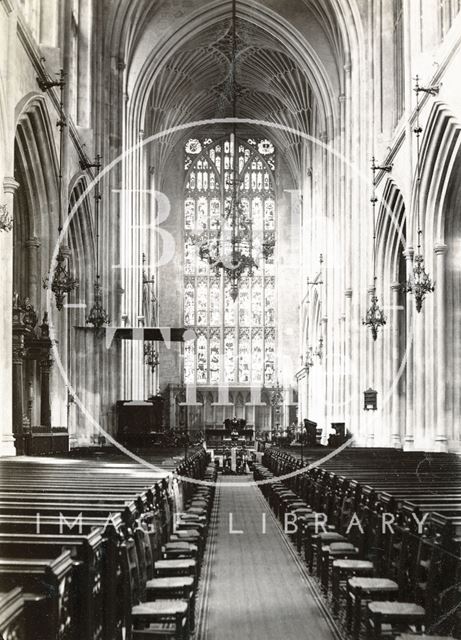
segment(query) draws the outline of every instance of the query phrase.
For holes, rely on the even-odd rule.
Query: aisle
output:
[[[337,637],[324,616],[299,562],[284,538],[280,528],[258,488],[254,486],[237,486],[244,481],[250,482],[250,478],[225,476],[221,479],[216,491],[217,507],[210,531],[208,561],[204,574],[202,612],[198,640],[332,640]],[[230,517],[232,513],[234,531],[241,530],[240,534],[230,532]],[[266,513],[266,534],[263,533],[263,513]],[[236,483],[235,487],[221,485],[224,483]]]

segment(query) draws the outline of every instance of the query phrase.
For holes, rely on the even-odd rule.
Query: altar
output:
[[[249,473],[249,463],[251,464],[254,451],[254,428],[246,423],[246,420],[234,418],[225,420],[223,426],[207,427],[205,431],[205,440],[207,448],[211,453],[216,462],[220,471],[224,474],[240,474]]]
[[[224,446],[230,446],[233,442],[237,443],[241,446],[254,447],[254,429],[252,425],[247,424],[244,419],[225,419],[223,426],[206,427],[205,432],[205,438],[206,444],[209,449],[221,448]]]

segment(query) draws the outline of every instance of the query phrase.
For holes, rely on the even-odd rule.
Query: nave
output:
[[[1,460],[0,533],[0,633],[5,640],[116,640],[167,639],[227,640],[232,638],[275,639],[365,640],[461,638],[460,598],[461,462],[455,455],[348,448],[328,453],[309,448],[302,463],[296,452],[270,447],[251,463],[252,475],[220,476],[205,449],[198,448],[172,468],[172,458],[156,457],[158,472],[113,457],[15,458]]]
[[[0,471],[2,486],[0,505],[0,544],[2,552],[0,563],[0,636],[6,640],[130,640],[153,637],[188,638],[194,629],[195,598],[213,494],[214,469],[208,467],[204,450],[195,452],[176,466],[173,474],[160,469],[156,471],[122,461],[69,458],[38,459],[30,458],[2,460]],[[211,482],[208,487],[186,482],[187,478]],[[156,456],[158,465],[164,460]]]
[[[303,637],[379,640],[424,636],[460,638],[461,440],[461,0],[0,0],[0,537],[0,632],[5,640],[138,640],[146,638]],[[267,534],[260,533],[261,509],[266,515]],[[228,534],[230,509],[234,527],[245,532]]]
[[[202,628],[200,637],[204,639],[231,640],[235,638],[249,638],[273,640],[305,638],[309,640],[332,640],[340,638],[310,579],[259,489],[251,482],[249,477],[229,478],[225,476],[218,480],[215,497],[215,512],[210,529],[207,583],[204,584],[204,603]]]

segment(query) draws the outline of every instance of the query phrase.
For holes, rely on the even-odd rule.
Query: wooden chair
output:
[[[167,599],[183,599],[189,602],[190,620],[190,629],[193,634],[195,627],[195,599],[194,578],[191,576],[185,576],[183,577],[167,577],[155,578],[149,581],[146,586],[146,596],[148,600]]]
[[[198,546],[187,542],[176,541],[174,542],[170,542],[162,547],[162,559],[192,558],[196,558],[198,551]]]
[[[374,571],[374,567],[372,562],[366,560],[352,559],[342,559],[338,560],[334,560],[332,566],[332,589],[333,611],[337,615],[339,607],[341,594],[346,594],[345,588],[347,584],[347,580],[353,577],[368,577],[373,575]]]
[[[154,568],[155,577],[166,577],[189,576],[195,577],[197,573],[197,560],[190,558],[184,559],[174,559],[160,560],[155,563]]]
[[[406,529],[406,534],[402,541],[402,550],[403,560],[399,563],[400,573],[399,594],[405,596],[396,602],[370,602],[367,609],[367,627],[374,631],[376,638],[381,634],[381,625],[386,624],[401,630],[405,630],[405,625],[414,625],[418,631],[423,627],[427,627],[434,622],[440,611],[438,604],[443,570],[441,546],[436,541],[424,536],[417,536],[412,532]],[[409,548],[412,553],[405,553]]]
[[[346,601],[346,626],[349,631],[352,631],[352,637],[355,639],[359,637],[362,614],[362,607],[368,602],[375,599],[380,596],[384,598],[396,597],[399,589],[396,582],[386,578],[354,577],[347,580]]]
[[[315,561],[316,565],[317,576],[321,576],[321,550],[323,546],[337,542],[347,542],[347,538],[338,532],[334,531],[321,532],[315,533],[315,520],[313,519],[305,528],[305,559],[309,570],[312,574]]]
[[[189,636],[189,624],[190,618],[189,601],[184,599],[171,600],[161,599],[152,601],[142,602],[141,597],[146,591],[147,583],[141,584],[138,559],[134,540],[128,540],[121,546],[121,566],[124,579],[124,590],[122,602],[124,609],[124,623],[127,640],[156,640],[170,638],[177,640],[186,640]]]
[[[378,640],[382,639],[383,625],[387,625],[391,627],[391,632],[397,627],[414,625],[419,632],[424,625],[426,612],[424,608],[419,605],[412,603],[389,601],[373,601],[368,603],[366,617],[367,637],[371,639]]]
[[[356,558],[358,554],[358,549],[353,544],[346,542],[332,542],[332,543],[321,546],[321,584],[325,592],[328,592],[331,568],[334,560]]]

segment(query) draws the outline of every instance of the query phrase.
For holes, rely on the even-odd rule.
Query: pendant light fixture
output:
[[[99,243],[100,237],[100,207],[101,197],[99,180],[96,180],[94,197],[95,201],[95,216],[96,238],[96,278],[94,284],[94,303],[90,310],[86,323],[91,324],[96,328],[100,328],[104,325],[110,324],[110,319],[102,304],[102,291],[100,273],[99,269],[100,259],[99,253],[100,251]],[[101,158],[98,154],[95,163],[91,166],[95,167],[97,174],[101,167]]]
[[[283,405],[284,397],[283,395],[284,391],[283,387],[280,384],[278,378],[276,384],[271,393],[270,399],[271,405],[275,410],[276,414],[279,415],[281,411],[281,406]]]
[[[155,326],[157,322],[157,308],[156,310],[157,299],[155,293],[155,278],[146,267],[147,257],[143,252],[142,257],[143,298],[142,303],[143,315],[147,322],[147,326]],[[159,354],[155,346],[154,341],[144,341],[144,364],[151,368],[152,374],[159,365]]]
[[[318,285],[320,289],[318,295],[320,310],[322,314],[323,304],[322,287],[324,283],[323,278],[323,263],[324,261],[323,254],[320,254],[319,259],[319,274],[318,279],[312,282],[308,280],[308,284],[314,285]],[[317,356],[319,360],[322,363],[323,355],[323,347],[324,343],[323,330],[323,322],[324,321],[320,320],[320,334],[318,340],[317,346],[313,355]]]
[[[223,219],[217,231],[210,235],[204,240],[202,236],[196,238],[199,251],[200,259],[206,261],[218,273],[223,272],[230,282],[230,294],[233,301],[237,300],[240,279],[244,276],[252,277],[259,264],[254,260],[254,247],[252,225],[252,221],[249,214],[245,210],[240,198],[241,181],[239,177],[239,145],[235,120],[237,116],[237,99],[239,91],[236,81],[237,45],[237,17],[236,0],[232,0],[231,52],[230,69],[230,88],[232,104],[232,116],[234,120],[231,137],[230,152],[230,173],[225,186],[228,193],[224,207]],[[267,260],[273,255],[275,243],[275,237],[268,236],[262,244],[262,253],[263,259]]]
[[[426,295],[434,291],[434,285],[429,275],[425,270],[424,259],[422,252],[422,233],[420,216],[421,178],[420,137],[423,130],[419,121],[420,109],[419,94],[422,91],[433,95],[438,92],[438,87],[430,87],[428,88],[420,87],[418,75],[416,77],[416,83],[415,90],[417,98],[416,113],[416,123],[414,128],[414,132],[416,136],[417,158],[416,175],[416,198],[415,203],[416,207],[417,229],[417,250],[413,261],[412,270],[405,287],[406,292],[414,295],[416,309],[418,313],[421,311],[423,302]]]
[[[372,158],[373,186],[371,201],[373,217],[373,286],[371,290],[371,302],[370,306],[367,310],[365,319],[362,324],[369,327],[374,341],[376,341],[379,328],[386,326],[386,317],[378,302],[378,298],[376,294],[376,283],[377,279],[376,272],[376,204],[378,200],[376,194],[376,171],[380,170],[387,171],[391,170],[391,165],[377,166],[374,157]]]
[[[67,263],[67,259],[60,245],[59,247],[55,267],[50,270],[51,280],[51,285],[49,275],[43,281],[43,288],[46,289],[50,288],[55,296],[57,309],[62,310],[64,302],[64,298],[78,286],[78,281],[71,274]],[[60,115],[57,125],[60,130],[60,144],[59,157],[58,180],[58,240],[62,230],[62,220],[63,216],[62,207],[64,146],[64,136],[67,123],[64,108],[64,71],[61,70],[59,80],[54,81],[50,80],[41,83],[42,90],[48,90],[52,87],[56,86],[60,86]]]

